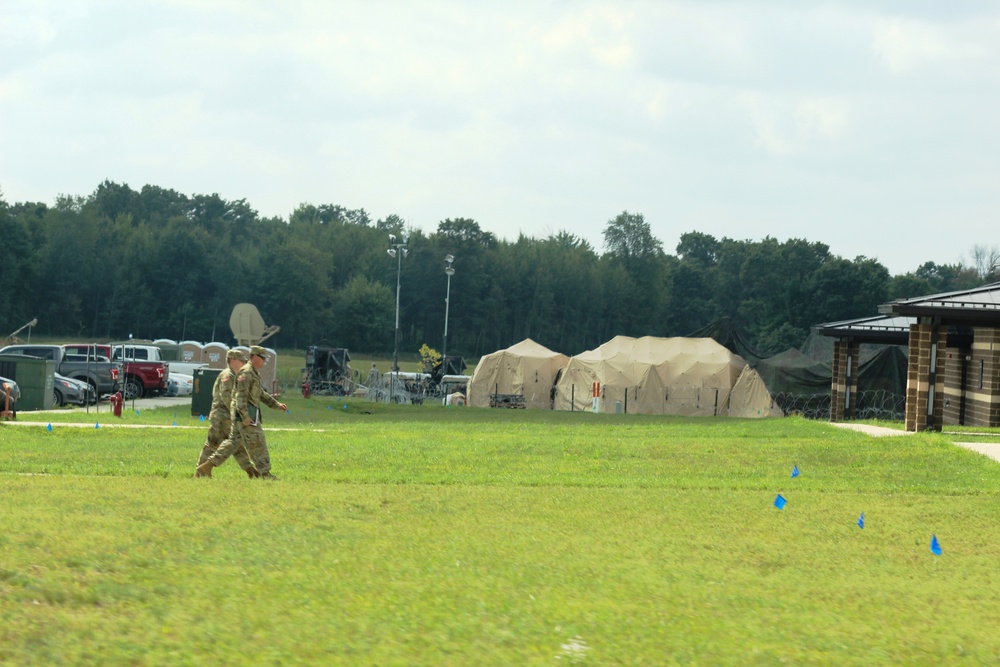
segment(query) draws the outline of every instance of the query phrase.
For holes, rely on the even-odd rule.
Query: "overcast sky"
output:
[[[141,1],[4,0],[0,5],[0,189],[6,202],[54,201],[58,194],[89,195],[105,178],[140,190],[144,184],[247,201],[263,215],[287,217],[301,202],[367,209],[373,220],[395,213],[430,234],[444,218],[468,217],[503,239],[571,231],[603,250],[602,230],[621,211],[642,213],[669,254],[688,230],[737,239],[800,238],[828,244],[835,255],[876,257],[895,275],[924,263],[970,261],[973,244],[995,246],[1000,205],[1000,4],[906,0],[896,2],[712,1],[671,2],[503,1]]]

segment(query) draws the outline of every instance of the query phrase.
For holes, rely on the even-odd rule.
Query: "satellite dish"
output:
[[[239,303],[234,307],[230,319],[230,326],[234,336],[240,345],[255,345],[262,337],[267,328],[256,306],[248,303]]]

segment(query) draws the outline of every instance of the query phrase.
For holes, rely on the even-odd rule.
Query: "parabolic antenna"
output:
[[[264,322],[256,306],[249,303],[239,303],[234,307],[230,319],[230,326],[234,336],[239,345],[253,345],[260,341],[267,327]]]

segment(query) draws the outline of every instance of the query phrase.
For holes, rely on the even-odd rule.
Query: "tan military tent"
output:
[[[566,355],[554,352],[530,339],[526,339],[510,347],[482,357],[477,365],[468,387],[468,404],[477,407],[489,407],[491,394],[523,396],[525,408],[550,409],[552,388],[560,371],[566,366],[568,359]]]
[[[595,405],[593,393],[598,392],[597,411],[604,412],[716,416],[729,414],[730,395],[746,363],[743,359],[710,338],[670,338],[618,336],[597,348],[571,358],[557,385],[555,408],[561,410],[591,411]]]
[[[748,365],[744,367],[734,386],[730,395],[729,416],[748,418],[773,417],[783,417],[783,410],[776,404],[759,373]]]

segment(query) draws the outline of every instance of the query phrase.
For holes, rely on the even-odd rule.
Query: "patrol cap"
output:
[[[250,356],[256,355],[261,357],[265,359],[269,357],[266,349],[264,347],[256,345],[250,346]]]
[[[247,358],[242,350],[236,349],[229,349],[226,355],[227,360],[234,360],[247,361]]]

